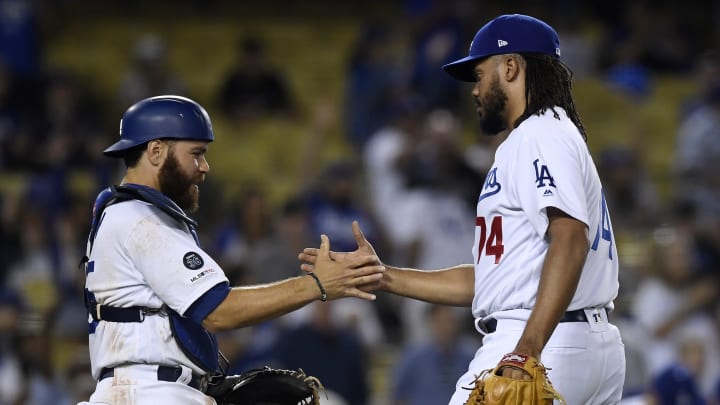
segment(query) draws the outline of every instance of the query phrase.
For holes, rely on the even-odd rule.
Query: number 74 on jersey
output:
[[[491,218],[489,228],[487,219],[484,217],[476,217],[476,225],[479,229],[477,260],[478,263],[483,254],[489,256],[494,256],[494,263],[498,264],[504,252],[503,237],[502,216],[495,216]],[[612,261],[612,250],[613,238],[607,206],[605,198],[603,193],[601,204],[601,220],[596,231],[593,241],[590,247],[591,250],[598,251],[600,239],[609,242],[608,257]]]
[[[499,263],[501,257],[504,252],[502,221],[502,216],[493,216],[490,222],[489,231],[488,233],[488,225],[485,217],[476,217],[476,224],[479,228],[477,263],[479,261],[481,256],[484,254],[488,256],[495,256],[495,264]]]

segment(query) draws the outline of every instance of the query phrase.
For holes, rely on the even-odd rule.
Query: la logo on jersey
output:
[[[495,167],[487,174],[483,189],[478,201],[479,202],[488,197],[492,196],[496,194],[501,190],[502,186],[497,180],[497,167]]]
[[[532,162],[534,166],[536,181],[537,188],[547,187],[543,194],[544,197],[548,197],[553,195],[552,190],[548,187],[556,188],[553,177],[550,173],[548,168],[546,164],[539,165],[539,158]]]

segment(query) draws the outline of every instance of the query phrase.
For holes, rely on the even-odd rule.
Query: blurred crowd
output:
[[[468,87],[452,80],[438,67],[465,54],[470,40],[480,24],[503,12],[534,13],[559,29],[565,62],[574,70],[577,80],[595,80],[639,104],[651,97],[655,76],[671,74],[697,89],[692,97],[677,101],[678,126],[663,185],[648,173],[642,144],[620,144],[593,151],[602,178],[620,253],[621,290],[611,319],[620,327],[626,345],[628,368],[625,390],[628,403],[665,404],[720,404],[720,87],[720,44],[713,25],[703,25],[699,7],[691,13],[665,2],[631,1],[592,6],[572,1],[554,1],[539,9],[535,2],[519,2],[518,9],[506,10],[500,0],[479,6],[471,1],[408,0],[394,6],[395,19],[362,18],[343,73],[344,99],[334,105],[302,106],[287,73],[293,66],[275,64],[267,57],[270,44],[260,33],[237,39],[237,59],[220,80],[212,100],[201,100],[213,118],[237,123],[247,120],[283,120],[305,123],[312,134],[301,154],[308,165],[295,190],[278,203],[271,197],[273,184],[262,179],[242,184],[237,198],[223,198],[224,184],[234,180],[209,177],[201,189],[200,238],[203,245],[222,265],[233,285],[265,283],[299,274],[297,253],[304,247],[317,245],[321,232],[329,236],[333,250],[354,250],[350,223],[357,219],[382,258],[395,265],[431,269],[471,262],[476,198],[499,140],[479,135],[468,142],[465,127],[476,133]],[[94,387],[87,352],[87,316],[82,302],[84,275],[77,267],[84,251],[92,201],[101,188],[118,181],[119,163],[102,157],[102,150],[114,140],[120,112],[139,99],[160,94],[193,95],[183,76],[168,63],[169,40],[156,35],[139,35],[118,90],[112,94],[97,94],[71,69],[49,69],[43,62],[45,36],[64,27],[52,14],[53,1],[0,0],[0,256],[4,258],[0,267],[0,405],[71,404],[88,398]],[[328,391],[327,404],[437,405],[446,402],[480,342],[468,310],[434,306],[379,293],[377,303],[349,300],[313,304],[279,319],[219,336],[234,373],[267,364],[303,370],[320,378]],[[339,122],[349,154],[325,162],[317,155],[332,126]],[[670,187],[669,199],[661,196],[661,187]],[[588,36],[586,26],[600,27]],[[213,1],[214,9],[221,10],[223,2]]]

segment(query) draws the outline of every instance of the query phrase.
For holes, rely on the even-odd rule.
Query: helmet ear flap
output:
[[[150,141],[163,138],[212,142],[214,138],[212,126],[208,113],[200,104],[188,98],[170,95],[147,98],[128,108],[120,122],[120,139],[104,151],[105,156],[120,157],[129,149]]]

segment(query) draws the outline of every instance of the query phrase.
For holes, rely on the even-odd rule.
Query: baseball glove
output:
[[[566,404],[563,397],[552,385],[547,376],[547,370],[536,358],[517,353],[507,353],[501,360],[494,369],[485,370],[475,380],[472,387],[466,387],[472,390],[465,405],[514,404],[521,405],[552,404],[554,399],[559,400],[561,404]],[[530,374],[531,380],[519,380],[502,377],[501,372],[502,368],[507,366],[519,368]]]
[[[212,381],[208,384],[207,395],[212,396],[220,405],[319,405],[319,398],[318,391],[324,388],[316,377],[306,375],[302,369],[296,370],[277,369],[266,366],[259,369],[254,369],[239,375],[226,376],[217,381]]]

